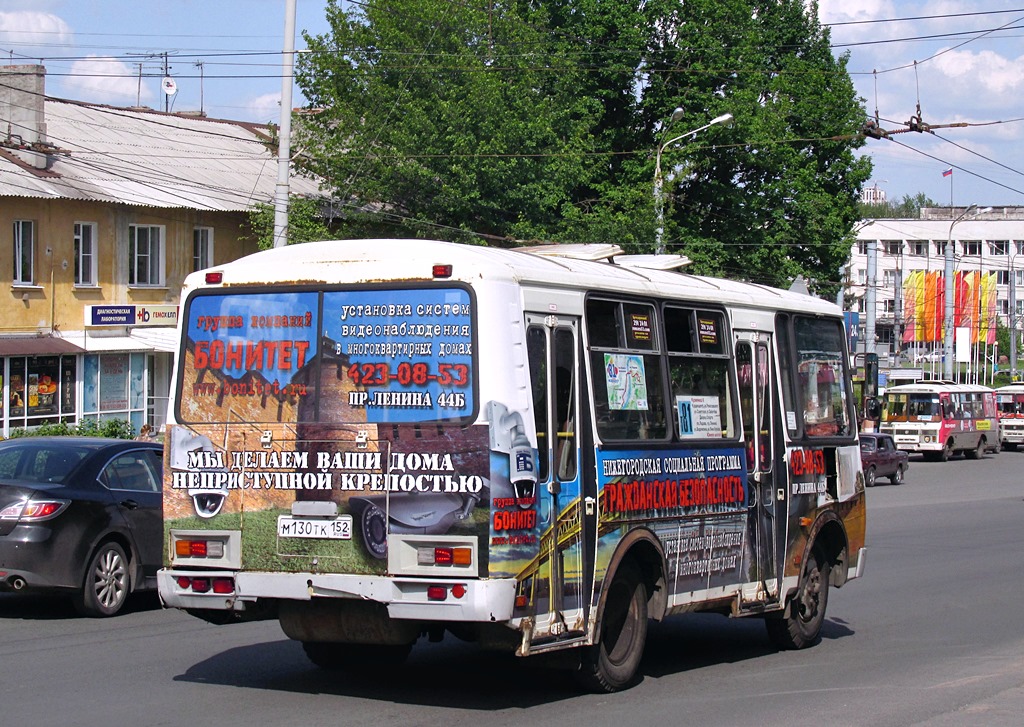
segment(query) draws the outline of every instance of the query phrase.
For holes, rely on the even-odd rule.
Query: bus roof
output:
[[[433,280],[433,265],[452,265],[449,280],[473,283],[481,279],[573,289],[610,290],[641,295],[655,295],[837,315],[841,310],[833,303],[803,294],[754,284],[659,269],[658,256],[624,256],[616,245],[566,245],[564,255],[548,246],[541,248],[504,249],[419,239],[368,239],[309,242],[259,252],[229,263],[187,276],[184,286],[185,292],[206,286],[204,274],[213,270],[224,273],[220,287],[259,285],[339,285],[390,281],[417,282]],[[672,256],[665,264],[678,263],[679,256]]]
[[[937,380],[921,381],[913,383],[887,387],[885,395],[902,393],[907,394],[919,393],[928,394],[951,393],[977,393],[994,392],[991,388],[980,385]]]

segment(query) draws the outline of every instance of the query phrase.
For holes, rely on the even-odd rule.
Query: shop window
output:
[[[87,354],[83,359],[83,388],[82,417],[98,420],[121,419],[129,421],[137,432],[146,420],[146,354],[140,353]]]
[[[52,356],[22,357],[6,358],[7,378],[8,383],[6,403],[8,426],[12,429],[29,428],[45,424],[54,424],[59,422],[74,423],[76,410],[76,361],[74,356]]]

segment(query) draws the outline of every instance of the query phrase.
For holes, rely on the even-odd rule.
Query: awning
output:
[[[31,356],[82,353],[83,349],[73,343],[62,338],[51,336],[36,336],[34,337],[0,337],[0,356]]]
[[[136,327],[129,330],[130,337],[146,344],[152,348],[159,351],[174,353],[178,352],[179,341],[177,328],[167,327]]]

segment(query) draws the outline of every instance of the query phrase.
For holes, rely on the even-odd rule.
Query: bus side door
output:
[[[596,520],[595,481],[585,486],[581,477],[580,408],[582,375],[580,351],[579,318],[567,316],[527,314],[527,343],[538,450],[538,484],[537,488],[540,540],[534,590],[534,646],[556,638],[562,642],[585,637],[593,578]]]
[[[785,478],[778,473],[775,445],[777,413],[777,397],[772,395],[774,378],[770,333],[737,331],[735,337],[735,355],[739,384],[741,417],[746,447],[749,501],[748,535],[751,539],[756,565],[756,588],[743,594],[743,602],[759,604],[774,602],[780,597],[779,578],[781,571],[779,542],[785,528]]]

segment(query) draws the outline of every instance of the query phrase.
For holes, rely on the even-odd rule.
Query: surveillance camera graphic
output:
[[[175,427],[172,434],[170,463],[173,470],[193,471],[192,461],[196,459],[194,454],[190,457],[190,453],[201,452],[217,453],[217,449],[208,437],[192,433],[184,427]],[[188,493],[192,500],[194,509],[198,516],[205,519],[212,518],[220,512],[226,500],[228,493],[227,488],[189,488]],[[218,468],[214,471],[224,471]]]

